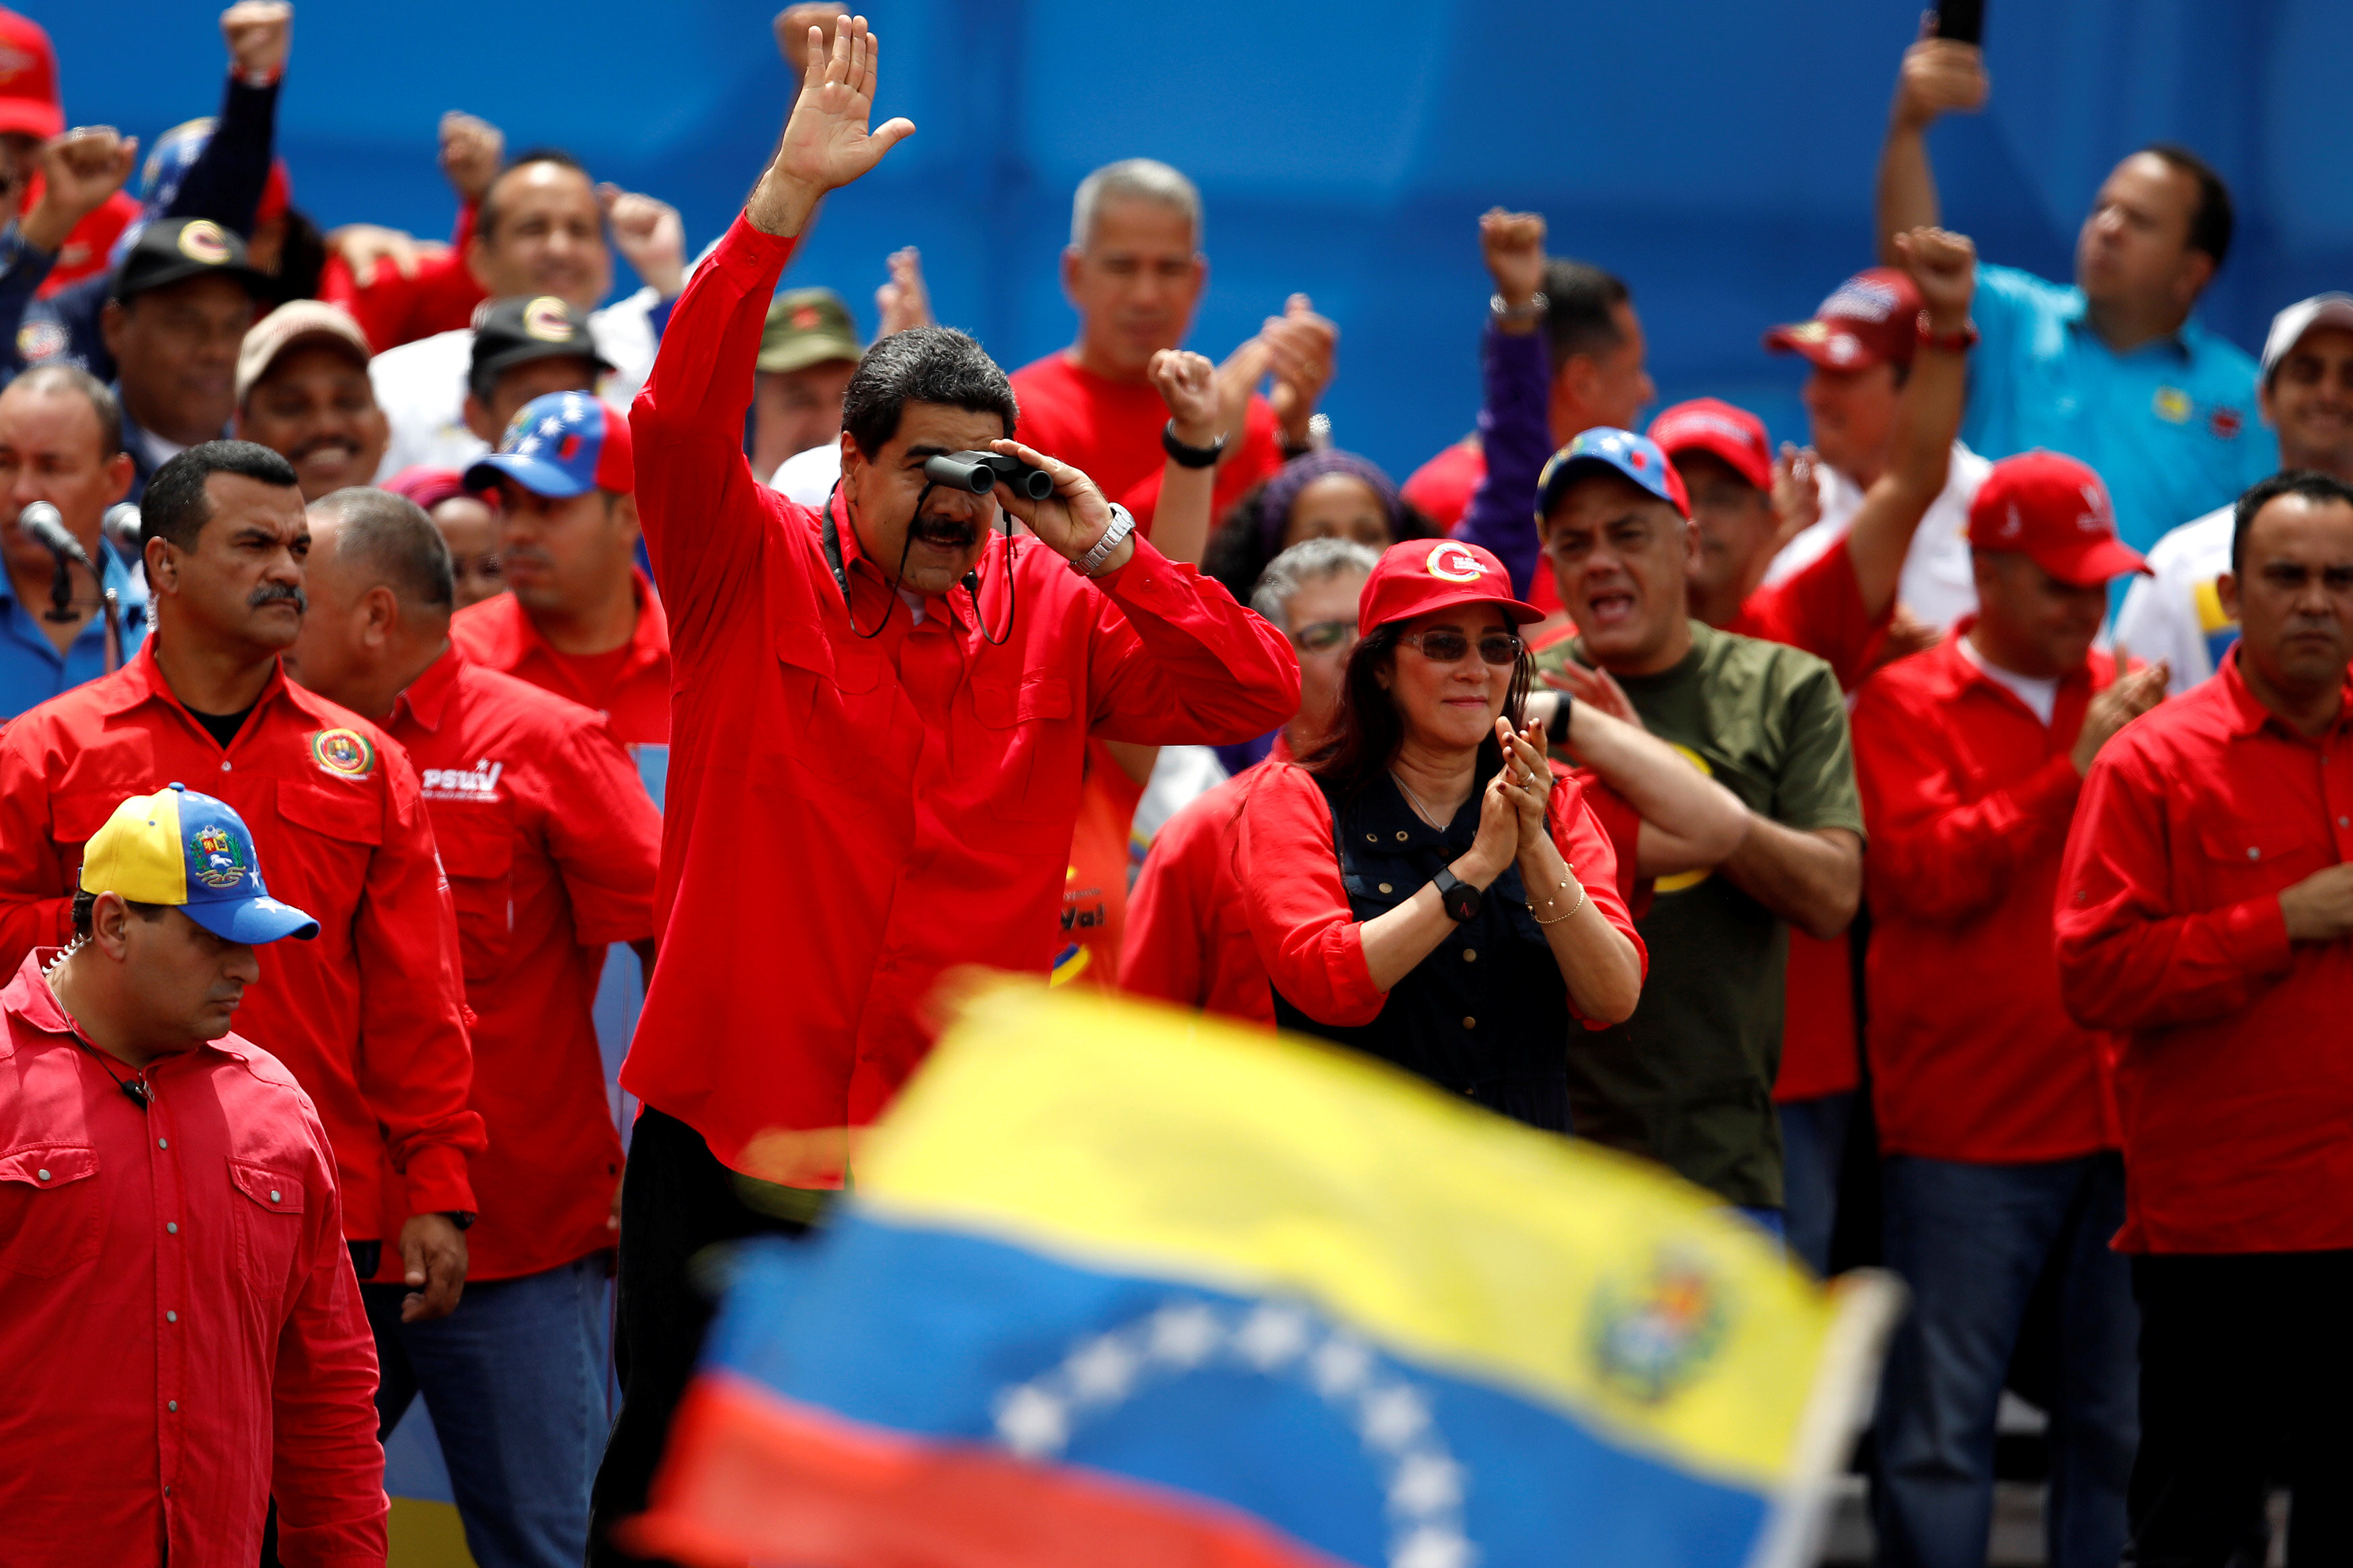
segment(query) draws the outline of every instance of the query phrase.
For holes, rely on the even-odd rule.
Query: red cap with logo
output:
[[[1513,595],[1509,574],[1498,558],[1481,546],[1446,539],[1417,539],[1388,548],[1368,577],[1359,598],[1359,636],[1368,636],[1377,627],[1460,605],[1484,603],[1498,605],[1514,622],[1525,624],[1544,619],[1544,612]]]
[[[2150,572],[2142,555],[2117,539],[2110,497],[2097,473],[2076,458],[2038,448],[1997,462],[1978,489],[1968,514],[1968,541],[1976,550],[2023,552],[2052,576],[2073,586],[2094,587],[2121,574]]]
[[[1811,321],[1776,327],[1763,336],[1768,350],[1797,353],[1817,365],[1832,371],[1860,370],[1879,364],[1907,365],[1914,357],[1923,301],[1910,275],[1900,268],[1873,268],[1851,278],[1823,301]]]
[[[31,19],[0,8],[0,133],[19,132],[44,139],[59,134],[65,126],[58,89],[54,52],[47,32]]]
[[[1671,461],[1687,452],[1704,452],[1722,459],[1756,489],[1770,491],[1772,481],[1772,454],[1767,432],[1761,419],[1747,411],[1714,398],[1699,398],[1674,405],[1656,416],[1647,434]]]

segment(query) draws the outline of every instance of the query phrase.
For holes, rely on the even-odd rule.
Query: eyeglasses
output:
[[[1438,627],[1399,637],[1400,643],[1416,647],[1426,659],[1438,664],[1455,664],[1465,658],[1472,647],[1472,639],[1456,628]],[[1507,667],[1517,662],[1524,647],[1521,638],[1510,634],[1492,633],[1480,637],[1475,647],[1482,660],[1490,666]]]
[[[1330,653],[1352,645],[1357,640],[1356,623],[1352,620],[1332,620],[1307,624],[1290,636],[1298,651],[1313,654]]]

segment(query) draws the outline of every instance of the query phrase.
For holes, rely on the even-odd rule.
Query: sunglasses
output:
[[[1440,627],[1399,637],[1401,644],[1416,647],[1426,659],[1435,664],[1455,664],[1466,658],[1473,646],[1471,637],[1455,628]],[[1515,635],[1491,632],[1479,637],[1475,647],[1482,660],[1489,666],[1505,667],[1516,664],[1525,645]]]
[[[1299,651],[1314,654],[1331,653],[1356,641],[1356,623],[1352,620],[1330,620],[1307,624],[1291,635],[1291,638]]]

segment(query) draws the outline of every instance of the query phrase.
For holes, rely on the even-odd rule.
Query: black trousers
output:
[[[735,1178],[690,1125],[648,1107],[635,1124],[623,1184],[614,1352],[623,1401],[592,1489],[588,1562],[592,1568],[641,1563],[609,1542],[611,1526],[643,1510],[672,1418],[691,1375],[716,1304],[697,1279],[696,1257],[715,1245],[766,1235],[802,1236],[807,1225],[746,1205]]]
[[[2287,1562],[2303,1566],[2353,1563],[2353,1336],[2346,1323],[2353,1304],[2353,1250],[2305,1253],[2137,1256],[2132,1259],[2134,1289],[2141,1309],[2141,1444],[2129,1485],[2130,1562],[2141,1568],[2219,1568],[2232,1562],[2262,1563],[2264,1499],[2271,1486],[2292,1491]]]

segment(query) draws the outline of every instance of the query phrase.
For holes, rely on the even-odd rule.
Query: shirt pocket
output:
[[[383,842],[383,805],[375,791],[367,786],[322,779],[317,788],[291,779],[276,781],[276,807],[280,817],[302,831],[284,834],[272,842],[263,876],[274,895],[284,897],[324,919],[318,903],[355,904],[376,850]],[[290,860],[297,868],[280,888],[279,868]],[[319,903],[304,902],[306,895]]]
[[[775,730],[744,739],[754,751],[782,755],[796,766],[827,780],[847,781],[869,765],[879,737],[879,722],[873,722],[876,693],[881,686],[883,659],[879,647],[839,647],[814,623],[792,622],[780,626],[773,649],[781,668],[784,698],[782,721]]]
[[[227,1163],[232,1193],[231,1205],[238,1256],[244,1279],[258,1285],[282,1285],[292,1277],[302,1228],[305,1192],[299,1173],[230,1157]]]
[[[2333,847],[2316,840],[2312,834],[2298,834],[2291,825],[2270,820],[2250,821],[2218,814],[2194,823],[2192,835],[2199,851],[2194,863],[2200,886],[2186,889],[2188,906],[2202,910],[2219,909],[2279,892],[2336,860]]]
[[[437,847],[450,887],[457,917],[464,979],[468,986],[495,981],[504,970],[509,954],[513,926],[512,883],[514,833],[508,822],[486,813],[446,811],[434,821]]]
[[[37,1279],[54,1278],[94,1261],[103,1235],[96,1150],[86,1146],[50,1144],[24,1147],[0,1156],[0,1271]]]
[[[999,786],[989,792],[992,815],[1008,821],[1027,823],[1068,823],[1076,811],[1082,771],[1074,753],[1083,738],[1071,721],[1075,710],[1068,679],[1055,674],[986,671],[974,674],[968,684],[970,710],[975,721],[957,762],[958,772],[967,779],[992,778]]]

